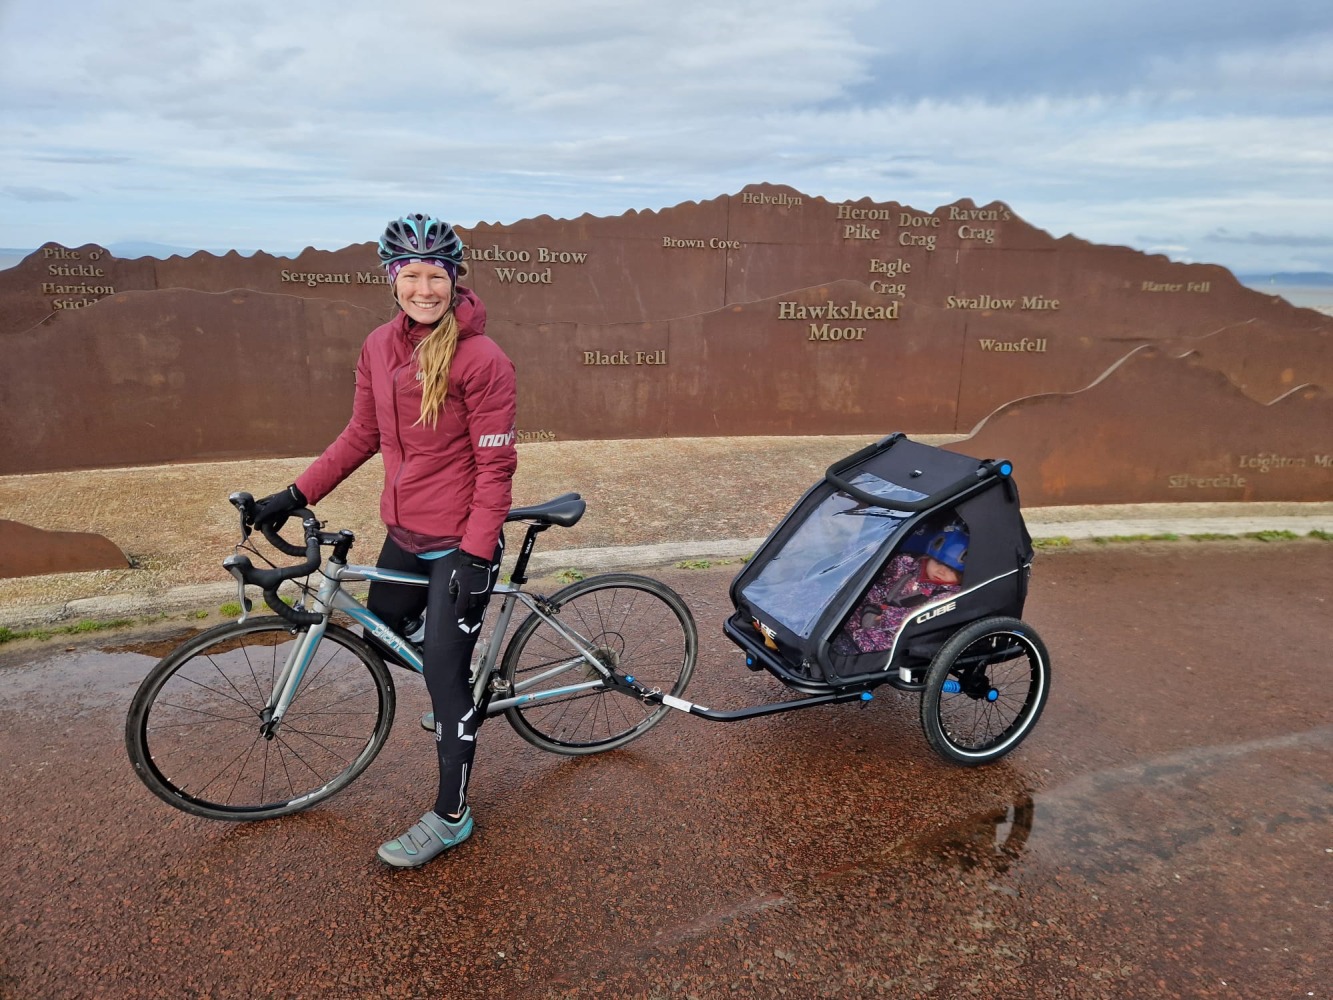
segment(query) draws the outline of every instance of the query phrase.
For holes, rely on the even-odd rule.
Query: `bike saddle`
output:
[[[567,493],[537,505],[511,509],[505,519],[505,523],[522,520],[566,527],[572,526],[580,520],[586,510],[586,503],[578,493]]]

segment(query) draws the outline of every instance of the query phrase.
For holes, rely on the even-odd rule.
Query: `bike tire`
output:
[[[1015,749],[1034,727],[1047,701],[1050,685],[1050,655],[1034,628],[1013,617],[992,617],[973,622],[952,635],[934,656],[927,671],[920,709],[921,721],[928,743],[938,754],[962,766],[976,766],[997,760]]]
[[[396,701],[392,680],[380,656],[362,639],[339,625],[328,625],[278,731],[268,738],[263,735],[261,714],[292,644],[307,631],[273,615],[220,625],[188,640],[152,668],[133,697],[126,722],[126,748],[137,775],[158,798],[186,812],[211,819],[250,821],[279,817],[309,808],[342,790],[369,766],[382,747],[392,725]]]
[[[602,663],[634,678],[645,687],[680,697],[689,681],[697,656],[698,639],[694,618],[681,596],[659,581],[631,574],[605,574],[568,585],[547,600],[553,616],[590,643]],[[565,755],[581,755],[616,749],[643,735],[671,710],[663,705],[649,705],[623,692],[604,687],[509,707],[506,719],[524,740],[544,750]],[[516,695],[532,694],[601,676],[585,663],[533,684],[530,678],[574,657],[570,644],[536,614],[530,614],[520,625],[506,649],[500,671],[503,684]]]

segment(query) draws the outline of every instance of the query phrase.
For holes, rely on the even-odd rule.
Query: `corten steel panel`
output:
[[[874,294],[861,282],[843,281],[795,291],[778,298],[740,305],[671,324],[672,356],[682,360],[669,368],[671,428],[674,435],[854,433],[887,426],[910,426],[946,432],[954,425],[961,323],[936,311]],[[844,318],[857,308],[892,311],[896,318]],[[845,312],[843,318],[810,317],[810,311],[825,312],[830,305]],[[833,337],[833,330],[857,331],[853,339]]]
[[[836,206],[822,198],[807,196],[788,187],[777,185],[749,185],[737,194],[729,196],[729,237],[746,245],[754,244],[819,245],[823,246],[842,243],[839,226],[834,219]]]
[[[0,579],[48,574],[128,568],[128,560],[118,547],[104,536],[93,533],[44,530],[15,521],[0,519]]]
[[[981,245],[1008,248],[1041,247],[1051,242],[1049,235],[1023,221],[1002,201],[978,206],[968,198],[930,211],[894,202],[874,202],[869,199],[839,202],[807,196],[783,186],[751,185],[731,197],[731,236],[743,242],[805,244],[840,243],[931,252]]]
[[[1330,384],[1332,319],[1242,287],[1226,270],[1048,234],[1026,223],[1001,201],[979,206],[966,199],[928,211],[894,202],[832,202],[777,185],[751,185],[736,194],[613,218],[533,219],[462,230],[472,254],[470,283],[486,301],[494,335],[518,366],[520,440],[733,434],[877,433],[894,426],[919,433],[968,431],[1004,404],[1042,394],[1080,392],[1138,345],[1159,343],[1172,358],[1192,351],[1193,368],[1216,368],[1252,398],[1264,403],[1307,383]],[[389,292],[368,242],[333,251],[306,250],[296,258],[235,254],[118,261],[99,248],[48,246],[0,276],[0,336],[9,350],[0,390],[6,409],[0,471],[316,452],[340,429],[350,408],[350,363],[366,333],[393,313]],[[856,340],[810,339],[811,322],[779,319],[781,305],[891,304],[898,318],[869,324]],[[273,390],[304,401],[281,420],[258,417]],[[306,374],[290,376],[295,343],[333,346],[301,355]],[[317,335],[335,315],[336,336]],[[265,367],[237,360],[272,357]]]
[[[117,293],[182,288],[212,292],[244,289],[330,301],[345,300],[388,318],[393,304],[389,288],[375,256],[373,244],[366,243],[331,252],[308,249],[296,258],[276,257],[262,252],[246,257],[233,251],[221,256],[200,252],[188,257],[119,259],[95,244],[69,250],[49,243],[14,267],[0,272],[0,337],[89,308]],[[58,276],[48,272],[59,268],[102,272],[93,274]]]
[[[1242,287],[1223,268],[1177,264],[1122,247],[1097,246],[1072,237],[1054,238],[1027,223],[1001,202],[978,207],[966,199],[928,212],[896,203],[829,202],[773,185],[751,185],[736,195],[612,218],[532,219],[508,225],[484,224],[461,230],[473,253],[471,283],[496,313],[516,322],[622,323],[672,319],[842,278],[883,283],[896,296],[940,306],[951,296],[1043,297],[1057,300],[1071,321],[1095,317],[1094,336],[1116,337],[1151,325],[1149,336],[1196,336],[1271,311],[1275,299]],[[50,244],[17,267],[0,273],[0,332],[19,330],[50,314],[54,297],[40,292],[51,268],[96,268],[106,276],[60,279],[125,289],[183,287],[212,291],[246,288],[328,300],[344,299],[373,310],[388,309],[391,301],[376,269],[372,242],[333,252],[308,249],[296,258],[204,254],[160,260],[117,261],[95,246],[68,251]],[[77,253],[79,260],[46,259],[47,254]],[[874,218],[839,217],[840,213],[876,213]],[[874,268],[903,268],[891,276]],[[527,260],[483,258],[518,255]]]
[[[115,258],[100,246],[88,245],[77,248],[65,248],[53,243],[42,247],[13,267],[0,271],[0,336],[19,332],[90,307],[111,294],[129,290],[153,290],[157,288],[157,267],[161,262],[148,258],[125,260]]]
[[[728,302],[737,302],[774,295],[791,288],[845,278],[879,282],[894,289],[889,294],[929,301],[942,297],[936,276],[951,270],[959,254],[983,248],[992,252],[1008,249],[1049,248],[1052,238],[1017,218],[1008,207],[998,202],[978,208],[968,199],[929,212],[892,202],[876,203],[868,201],[835,203],[806,198],[800,205],[746,204],[743,194],[732,196],[731,237],[742,245],[728,253]]]
[[[488,331],[515,363],[519,388],[517,420],[519,440],[607,439],[668,436],[667,382],[663,373],[669,353],[667,324],[626,324],[610,326],[575,324],[520,324],[497,320],[488,324]]]
[[[794,292],[782,298],[735,306],[668,323],[603,326],[556,324],[530,326],[494,320],[490,332],[516,362],[520,383],[519,428],[521,436],[553,434],[560,439],[775,433],[851,433],[867,426],[910,425],[927,432],[952,432],[963,319],[936,309],[918,308],[876,295],[860,282],[845,281]],[[803,308],[824,313],[829,305],[845,310],[895,310],[898,318],[869,320],[781,317]],[[858,331],[857,339],[842,339],[833,329]]]
[[[0,384],[0,474],[200,460],[317,453],[337,434],[349,416],[355,362],[361,343],[379,318],[344,302],[323,303],[297,297],[244,291],[215,294],[178,290],[116,294],[91,309],[61,315],[54,323],[5,338],[7,363]]]
[[[390,291],[376,255],[374,243],[368,242],[346,247],[336,251],[324,251],[307,248],[294,258],[272,256],[266,253],[243,256],[234,251],[218,256],[200,252],[188,257],[173,256],[157,263],[158,288],[188,288],[218,292],[243,288],[275,294],[295,295],[323,300],[343,299],[378,311],[390,309],[392,302]]]
[[[1259,402],[1269,402],[1303,385],[1333,386],[1333,324],[1314,326],[1309,324],[1310,311],[1288,307],[1291,315],[1285,325],[1268,318],[1237,323],[1206,336],[1173,340],[1167,345],[1173,355],[1194,354],[1204,366],[1219,370],[1249,396]]]
[[[1254,402],[1221,375],[1191,357],[1173,358],[1157,347],[1136,348],[1093,386],[1076,393],[1043,395],[1005,405],[968,438],[947,447],[965,454],[1012,459],[1024,503],[1032,505],[1217,501],[1328,500],[1333,492],[1333,397],[1318,386],[1297,390],[1269,405]]]
[[[582,217],[571,221],[542,217],[505,226],[488,224],[460,230],[469,248],[467,283],[483,296],[494,313],[516,323],[569,322],[609,324],[650,321],[706,311],[723,305],[726,251],[707,247],[710,240],[726,237],[727,199],[719,198],[708,202],[683,204],[661,212],[630,212],[615,218]]]

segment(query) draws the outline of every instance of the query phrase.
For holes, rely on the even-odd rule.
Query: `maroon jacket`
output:
[[[515,443],[516,383],[513,363],[485,333],[485,306],[470,289],[459,286],[455,313],[461,332],[449,375],[447,396],[435,428],[418,424],[422,392],[412,348],[431,331],[402,314],[371,332],[364,344],[356,368],[356,387],[351,418],[342,433],[295,482],[310,504],[317,502],[378,451],[383,453],[385,481],[379,510],[385,525],[456,544],[466,552],[485,557],[493,552],[511,502],[511,482],[517,463]]]

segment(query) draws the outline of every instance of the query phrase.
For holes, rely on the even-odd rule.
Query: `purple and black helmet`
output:
[[[465,246],[450,224],[421,213],[415,213],[390,221],[378,242],[378,255],[385,268],[398,261],[430,259],[434,258],[457,265],[463,261]]]

